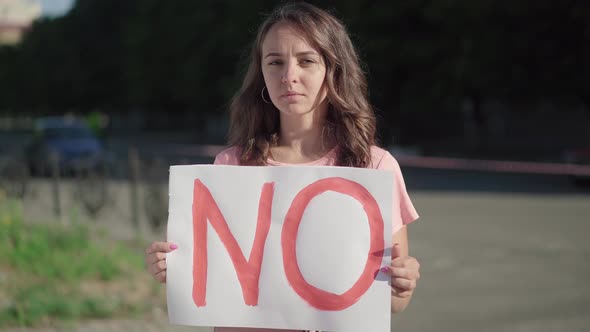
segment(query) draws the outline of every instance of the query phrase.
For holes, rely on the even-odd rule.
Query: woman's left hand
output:
[[[394,244],[392,251],[392,259],[391,266],[381,268],[381,271],[391,276],[392,295],[401,298],[407,298],[411,296],[415,288],[420,277],[420,271],[419,273],[420,264],[416,258],[409,256],[402,256],[399,244]]]

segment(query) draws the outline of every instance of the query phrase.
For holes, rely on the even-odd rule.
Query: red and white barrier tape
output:
[[[412,156],[395,156],[401,167],[410,167],[455,170],[501,172],[540,174],[561,175],[590,176],[590,165],[584,165],[561,163],[528,162],[516,161],[482,160],[453,158]],[[226,147],[218,145],[209,145],[189,146],[179,145],[167,147],[169,152],[180,153],[187,155],[194,155],[210,157],[215,157],[216,154],[222,151]]]
[[[561,163],[522,162],[518,161],[477,160],[450,158],[411,156],[401,156],[396,158],[401,166],[440,169],[502,172],[526,173],[539,174],[567,175],[584,176],[590,176],[590,165],[581,165]]]

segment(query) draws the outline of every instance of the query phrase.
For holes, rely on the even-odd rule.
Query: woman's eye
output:
[[[269,65],[278,65],[282,64],[282,62],[278,60],[274,60],[274,61],[269,62]]]
[[[304,59],[300,62],[303,64],[312,64],[316,62],[312,59]]]

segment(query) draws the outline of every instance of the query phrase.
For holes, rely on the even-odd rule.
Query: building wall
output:
[[[40,4],[24,0],[0,0],[0,45],[15,44],[19,42],[27,29],[31,26],[32,22],[40,16],[42,8]]]

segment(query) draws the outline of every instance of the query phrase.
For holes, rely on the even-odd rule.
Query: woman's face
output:
[[[315,111],[319,106],[325,108],[326,91],[324,84],[326,68],[320,53],[304,41],[295,29],[285,22],[278,22],[271,27],[262,44],[262,71],[268,93],[273,104],[282,112],[287,115],[302,115]]]

